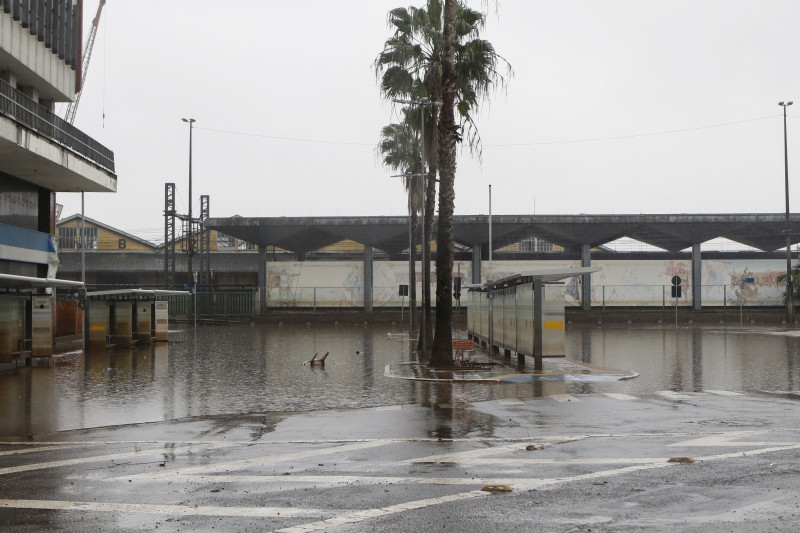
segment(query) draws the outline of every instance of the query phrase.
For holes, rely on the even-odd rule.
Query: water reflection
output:
[[[0,436],[44,435],[59,430],[157,421],[233,413],[264,413],[248,418],[253,439],[272,430],[283,412],[367,407],[413,403],[429,407],[426,431],[432,437],[445,439],[466,435],[491,435],[494,422],[466,408],[472,402],[600,392],[619,392],[642,396],[662,390],[697,391],[712,389],[739,391],[787,391],[800,389],[800,338],[777,330],[653,327],[571,327],[566,334],[568,358],[600,367],[639,372],[639,378],[623,382],[586,382],[540,381],[494,385],[467,383],[425,383],[386,378],[383,370],[387,364],[413,360],[406,338],[388,337],[389,327],[341,326],[201,326],[185,328],[172,344],[79,354],[50,359],[50,366],[18,369],[0,374]],[[302,366],[302,362],[329,350],[325,368]],[[229,429],[225,418],[218,418],[210,431],[224,433]]]

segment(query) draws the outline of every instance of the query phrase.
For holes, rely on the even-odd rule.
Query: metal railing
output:
[[[197,318],[252,318],[256,313],[256,292],[236,293],[229,292],[221,293],[196,293],[196,300]],[[170,316],[185,318],[192,316],[192,309],[193,301],[191,295],[181,295],[179,296],[170,296],[166,298],[169,303],[169,310]]]
[[[56,115],[28,96],[3,80],[0,80],[0,113],[6,115],[36,132],[79,154],[99,166],[113,173],[115,169],[113,152],[86,134]]]

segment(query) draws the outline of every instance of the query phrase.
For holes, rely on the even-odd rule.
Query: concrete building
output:
[[[22,354],[41,356],[51,355],[56,328],[54,287],[74,287],[77,283],[56,280],[58,265],[56,230],[56,193],[61,192],[115,192],[117,187],[113,152],[53,113],[56,103],[73,101],[80,90],[82,46],[82,0],[0,0],[0,364]]]

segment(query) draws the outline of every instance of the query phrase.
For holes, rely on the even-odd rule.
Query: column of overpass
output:
[[[591,274],[584,274],[582,277],[582,309],[587,311],[591,309]],[[587,267],[591,266],[591,246],[588,244],[583,244],[581,250],[581,267]]]
[[[472,284],[481,284],[481,244],[473,244],[472,263]]]
[[[692,279],[691,283],[692,287],[692,302],[693,310],[701,310],[702,306],[701,286],[702,280],[701,253],[701,244],[692,244],[692,266],[691,273]]]
[[[258,244],[258,259],[259,263],[258,268],[258,293],[257,314],[262,315],[266,313],[267,279],[267,270],[266,266],[267,258],[267,246]]]
[[[364,311],[371,314],[373,310],[373,280],[374,276],[373,249],[372,245],[364,245]]]

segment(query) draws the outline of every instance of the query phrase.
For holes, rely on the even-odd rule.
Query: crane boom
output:
[[[80,89],[76,95],[74,101],[69,103],[67,107],[64,119],[71,125],[74,121],[86,77],[99,22],[103,6],[104,6],[107,0],[100,0],[96,15],[92,22],[92,26],[89,33],[85,47],[81,65],[81,82]]]

